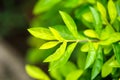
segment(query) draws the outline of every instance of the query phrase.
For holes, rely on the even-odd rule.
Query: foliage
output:
[[[64,0],[66,1],[61,0],[55,1],[57,0],[49,0],[47,3],[47,0],[39,0],[35,7],[33,11],[36,16],[37,14],[37,18],[35,18],[31,24],[32,28],[28,29],[28,30],[32,35],[38,39],[40,38],[40,40],[42,44],[40,44],[40,51],[43,50],[47,51],[51,49],[54,51],[50,51],[50,53],[43,62],[49,62],[49,67],[48,71],[52,79],[59,80],[82,80],[83,78],[86,80],[95,80],[99,80],[106,77],[110,75],[112,79],[119,79],[120,77],[119,71],[118,73],[116,69],[119,69],[120,65],[120,54],[119,56],[120,50],[119,51],[120,45],[120,23],[119,25],[120,19],[120,1],[106,0],[87,0],[89,1],[81,0]],[[44,80],[49,80],[48,76],[45,76],[45,73],[41,72],[41,69],[39,74],[37,70],[34,74],[32,71],[36,71],[32,67],[34,66],[29,65],[26,69],[29,75],[34,78],[38,79],[36,76],[37,75],[41,76],[39,79],[43,79],[44,76]],[[35,75],[35,76],[31,76],[31,74]],[[44,27],[39,27],[39,26],[43,26]],[[50,26],[51,27],[46,27],[46,26]],[[45,54],[47,54],[47,52],[44,53]],[[43,54],[43,53],[39,53],[39,54]],[[117,77],[114,75],[118,75]],[[62,18],[63,22],[61,20]],[[88,73],[85,72],[88,71]],[[59,10],[59,15],[58,13]]]

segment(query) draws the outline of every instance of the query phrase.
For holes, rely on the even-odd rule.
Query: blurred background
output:
[[[32,80],[26,73],[24,69],[26,62],[25,58],[27,51],[27,50],[29,47],[27,41],[29,34],[27,30],[29,28],[29,24],[31,20],[33,17],[32,10],[34,5],[36,1],[37,0],[0,0],[0,80]]]

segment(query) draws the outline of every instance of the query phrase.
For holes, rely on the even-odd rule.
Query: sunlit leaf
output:
[[[66,26],[62,25],[57,25],[53,27],[55,28],[53,29],[56,29],[64,39],[69,40],[75,40],[75,39],[71,33]]]
[[[100,45],[97,51],[97,54],[95,62],[93,66],[92,71],[91,79],[93,80],[100,72],[102,68],[103,62],[103,58],[102,49]]]
[[[75,70],[66,76],[66,80],[78,80],[79,77],[83,74],[83,70]]]
[[[102,77],[106,77],[107,76],[111,73],[113,68],[112,67],[110,64],[114,59],[114,56],[112,56],[109,60],[104,63],[102,67],[102,74],[101,72]]]
[[[115,32],[112,34],[111,35],[107,40],[101,41],[100,42],[101,45],[109,45],[120,40],[120,33],[116,32]]]
[[[84,34],[89,37],[94,38],[98,38],[98,37],[97,33],[93,30],[92,29],[88,29],[84,31]]]
[[[113,60],[109,65],[115,68],[120,68],[120,65],[117,60]]]
[[[47,42],[43,44],[40,48],[41,49],[48,49],[54,47],[61,42],[55,41],[49,41],[51,42]]]
[[[46,80],[50,80],[50,78],[39,68],[35,66],[31,65],[26,65],[25,70],[26,68],[26,70],[30,77],[31,76],[33,78],[37,79]]]
[[[114,43],[113,46],[113,48],[116,59],[120,65],[120,44],[116,43]]]
[[[44,61],[45,62],[51,62],[59,59],[64,53],[66,49],[67,43],[65,40],[62,45],[61,43],[61,46],[51,55],[47,57]]]
[[[67,49],[64,54],[61,58],[55,61],[51,62],[49,69],[50,72],[52,70],[58,68],[64,65],[65,63],[66,65],[66,63],[70,57],[70,56],[72,53],[77,44],[77,42],[75,43],[73,43],[68,46]]]
[[[86,69],[91,66],[94,62],[96,57],[96,52],[92,42],[89,43],[89,48],[88,55],[87,55],[85,68]]]
[[[77,27],[74,21],[71,17],[72,16],[70,16],[66,13],[62,11],[60,11],[60,14],[64,22],[69,30],[73,35],[75,38],[79,39],[83,39],[83,36],[81,34],[80,37],[77,31]]]
[[[27,30],[34,36],[34,37],[43,39],[48,40],[55,40],[55,38],[51,32],[49,31],[51,30],[44,28],[40,27],[38,28],[31,28]]]
[[[89,43],[86,43],[82,45],[81,50],[83,52],[88,52],[89,48]]]
[[[38,1],[34,8],[33,13],[36,14],[41,14],[39,13],[44,12],[48,10],[53,7],[53,6],[61,1],[62,0],[38,0]]]
[[[57,40],[62,41],[64,40],[61,36],[58,31],[53,28],[49,27],[50,30],[53,34]]]
[[[94,21],[95,26],[95,30],[98,34],[99,36],[101,33],[102,27],[102,23],[100,15],[96,9],[92,7],[90,7],[90,11],[91,10],[95,23]]]
[[[99,2],[97,2],[97,8],[101,15],[104,22],[107,23],[108,23],[106,15],[107,15],[105,7]]]
[[[108,11],[110,18],[112,24],[115,20],[117,15],[117,13],[116,7],[113,1],[111,0],[109,0],[108,3]]]
[[[109,38],[111,35],[112,34],[115,32],[112,26],[106,26],[102,31],[100,38],[101,40],[105,40]]]
[[[89,22],[93,22],[93,20],[94,22],[93,17],[91,12],[87,12],[82,15],[82,16],[85,20]]]

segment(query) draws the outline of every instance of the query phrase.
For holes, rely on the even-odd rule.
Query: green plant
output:
[[[49,11],[55,5],[61,2],[61,4],[65,6],[60,9],[61,5],[58,5],[59,9],[63,11],[59,11],[60,14],[63,21],[64,21],[65,25],[57,25],[53,26],[53,24],[50,24],[51,27],[43,27],[31,28],[27,30],[35,37],[46,41],[42,42],[44,44],[41,45],[39,49],[42,50],[46,50],[43,52],[47,53],[50,50],[50,54],[48,54],[46,59],[42,62],[49,62],[49,69],[48,71],[52,79],[59,80],[88,80],[92,79],[99,80],[108,76],[109,75],[111,75],[111,78],[118,79],[120,76],[119,72],[120,73],[119,69],[120,65],[120,41],[120,23],[119,25],[120,19],[120,1],[116,1],[115,4],[112,0],[106,1],[97,1],[93,0],[92,2],[89,0],[86,2],[82,0],[84,2],[77,4],[80,0],[73,0],[73,2],[71,2],[68,0],[66,0],[66,3],[64,1],[60,0],[56,1],[52,0],[49,0],[50,5],[44,4],[45,3],[43,2],[47,0],[41,0],[42,1],[38,2],[33,12],[37,15],[46,11]],[[32,77],[37,79],[50,80],[50,78],[40,69],[32,65],[26,65],[26,69],[29,75]],[[73,19],[69,14],[75,10],[75,16],[77,19],[77,21],[74,17],[75,21],[75,23]],[[66,7],[64,4],[68,4],[69,8],[66,9]],[[63,24],[58,19],[58,22],[54,22],[57,23]],[[40,23],[40,25],[47,25],[44,23]],[[71,3],[76,3],[74,5],[70,6]],[[50,14],[46,19],[50,18],[51,16]],[[32,25],[32,26],[36,25],[35,21]],[[55,17],[55,18],[59,19],[59,16]],[[51,51],[52,48],[53,51]],[[43,20],[44,21],[45,17]]]

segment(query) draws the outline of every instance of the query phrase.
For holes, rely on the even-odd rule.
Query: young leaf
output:
[[[108,25],[102,30],[102,32],[100,38],[100,40],[104,40],[108,39],[111,35],[112,34],[115,32],[112,26]]]
[[[55,41],[49,41],[51,42],[47,42],[43,44],[40,48],[41,49],[48,49],[54,47],[61,42]]]
[[[70,57],[70,56],[72,53],[74,49],[77,44],[77,42],[75,43],[73,43],[68,46],[66,51],[64,55],[59,59],[55,61],[51,62],[49,69],[50,72],[52,70],[58,68],[62,66],[67,62]]]
[[[42,12],[44,12],[48,10],[56,4],[60,2],[62,0],[38,0],[38,1],[34,8],[33,12],[34,14],[38,14]]]
[[[120,44],[116,43],[114,43],[113,46],[113,48],[116,59],[120,65]]]
[[[97,8],[101,15],[104,22],[107,23],[108,23],[106,15],[107,15],[105,7],[99,2],[97,2]]]
[[[61,36],[58,31],[53,28],[49,27],[50,30],[53,34],[57,40],[62,41],[64,40]]]
[[[104,63],[102,67],[102,74],[101,72],[102,77],[106,77],[107,76],[111,73],[113,68],[112,67],[110,64],[114,59],[114,56],[112,56],[109,60]]]
[[[93,30],[92,29],[88,29],[84,31],[84,34],[89,37],[94,38],[98,38],[98,37],[97,33]]]
[[[89,43],[88,42],[84,44],[83,44],[81,48],[81,51],[84,52],[88,52],[89,50]]]
[[[59,59],[64,53],[67,45],[67,42],[65,40],[62,45],[51,55],[47,57],[44,61],[45,62],[52,62]]]
[[[90,42],[89,45],[89,50],[86,60],[85,70],[86,69],[91,66],[94,62],[96,57],[96,52],[92,42]]]
[[[66,80],[78,80],[79,77],[83,74],[83,70],[76,70],[70,73],[66,76]]]
[[[106,40],[100,42],[101,45],[109,45],[120,40],[120,33],[116,32],[112,33],[114,34],[110,34],[112,35]]]
[[[108,12],[110,17],[111,23],[111,24],[115,21],[117,14],[116,6],[115,5],[113,1],[111,0],[109,0],[108,3]]]
[[[101,33],[102,27],[102,23],[101,18],[99,14],[95,8],[91,7],[90,8],[90,9],[92,13],[95,23],[95,29],[99,36]]]
[[[49,31],[51,30],[44,28],[40,27],[38,28],[31,28],[27,30],[34,36],[34,37],[43,39],[48,40],[55,40],[55,38],[51,32]]]
[[[26,65],[25,70],[26,68],[27,73],[33,78],[43,80],[50,80],[50,78],[39,68],[35,66],[31,65]]]
[[[81,34],[80,37],[77,31],[77,27],[75,23],[71,17],[72,16],[70,16],[66,13],[62,11],[60,11],[60,14],[64,22],[69,30],[73,35],[75,38],[79,39],[83,39],[83,36]]]
[[[100,45],[97,51],[97,54],[95,62],[92,69],[92,74],[91,78],[92,80],[99,74],[101,69],[102,69],[103,61],[102,49]]]
[[[93,22],[93,17],[91,12],[87,12],[82,15],[82,16],[85,20],[89,22]]]
[[[117,68],[120,68],[120,65],[117,60],[113,60],[110,64],[110,66]]]

